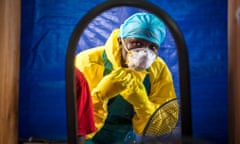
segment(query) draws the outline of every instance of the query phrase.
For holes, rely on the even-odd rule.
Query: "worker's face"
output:
[[[130,50],[138,48],[148,48],[155,52],[156,53],[158,53],[158,46],[155,44],[146,40],[137,38],[125,38],[124,40],[123,38],[123,42],[124,42],[127,49]],[[122,41],[119,38],[119,42],[121,46],[122,45]]]
[[[142,48],[148,48],[155,52],[157,55],[158,53],[159,46],[153,43],[143,39],[135,38],[126,38],[124,39],[118,38],[119,45],[122,50],[122,56],[123,60],[126,60],[127,51],[128,50],[128,51],[133,49]],[[127,50],[123,47],[124,46],[123,43],[124,41],[125,46],[127,49]]]
[[[147,69],[153,62],[158,52],[158,47],[157,45],[150,42],[142,39],[132,38],[129,38],[125,39],[119,39],[119,43],[120,47],[122,50],[122,65],[125,66],[126,66],[135,70],[140,71]]]

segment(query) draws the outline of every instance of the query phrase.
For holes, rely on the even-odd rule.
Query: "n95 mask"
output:
[[[156,55],[154,51],[149,48],[134,48],[136,49],[129,50],[126,58],[126,63],[128,66],[128,67],[137,71],[142,71],[148,69],[154,61],[156,57]]]

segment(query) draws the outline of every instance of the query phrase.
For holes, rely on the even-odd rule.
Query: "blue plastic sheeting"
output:
[[[68,43],[72,32],[76,24],[79,20],[87,11],[102,1],[96,1],[92,2],[81,0],[73,0],[69,1],[61,0],[56,1],[54,0],[22,0],[22,16],[21,23],[22,21],[21,34],[21,55],[20,82],[19,115],[19,138],[24,139],[31,137],[49,139],[55,139],[59,140],[66,139],[66,116],[65,93],[65,60]]]
[[[80,19],[92,8],[104,0],[71,0],[67,1],[63,0],[34,0],[22,0],[21,58],[20,88],[19,107],[19,138],[26,138],[31,137],[60,140],[66,139],[65,71],[66,54],[69,41],[73,30]],[[176,22],[180,28],[186,41],[189,54],[191,83],[193,126],[193,134],[195,138],[206,140],[216,143],[227,143],[228,122],[227,91],[227,0],[204,0],[200,1],[180,0],[182,1],[174,0],[170,1],[166,0],[152,0],[151,2],[155,4],[168,13]],[[83,49],[103,44],[111,29],[118,27],[122,20],[132,13],[140,10],[132,9],[121,8],[107,11],[93,21],[85,31],[79,44]],[[171,34],[168,32],[166,40],[161,47],[160,55],[164,58],[172,71],[178,96],[179,96],[179,86],[177,52]],[[89,37],[98,38],[98,41],[90,41]],[[102,22],[109,27],[102,27]]]

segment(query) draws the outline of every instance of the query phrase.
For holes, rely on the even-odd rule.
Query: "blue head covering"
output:
[[[131,38],[129,37],[136,38],[141,38],[156,44],[159,46],[164,41],[166,34],[166,28],[163,22],[156,16],[152,14],[148,13],[135,13],[135,14],[131,16],[127,19],[124,22],[120,27],[120,30],[119,37],[124,38]]]

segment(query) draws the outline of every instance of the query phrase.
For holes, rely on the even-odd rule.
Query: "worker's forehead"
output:
[[[152,44],[157,46],[157,44],[155,44],[150,41],[140,38],[128,37],[130,38],[124,38],[125,41],[130,42],[140,42],[145,43]]]

